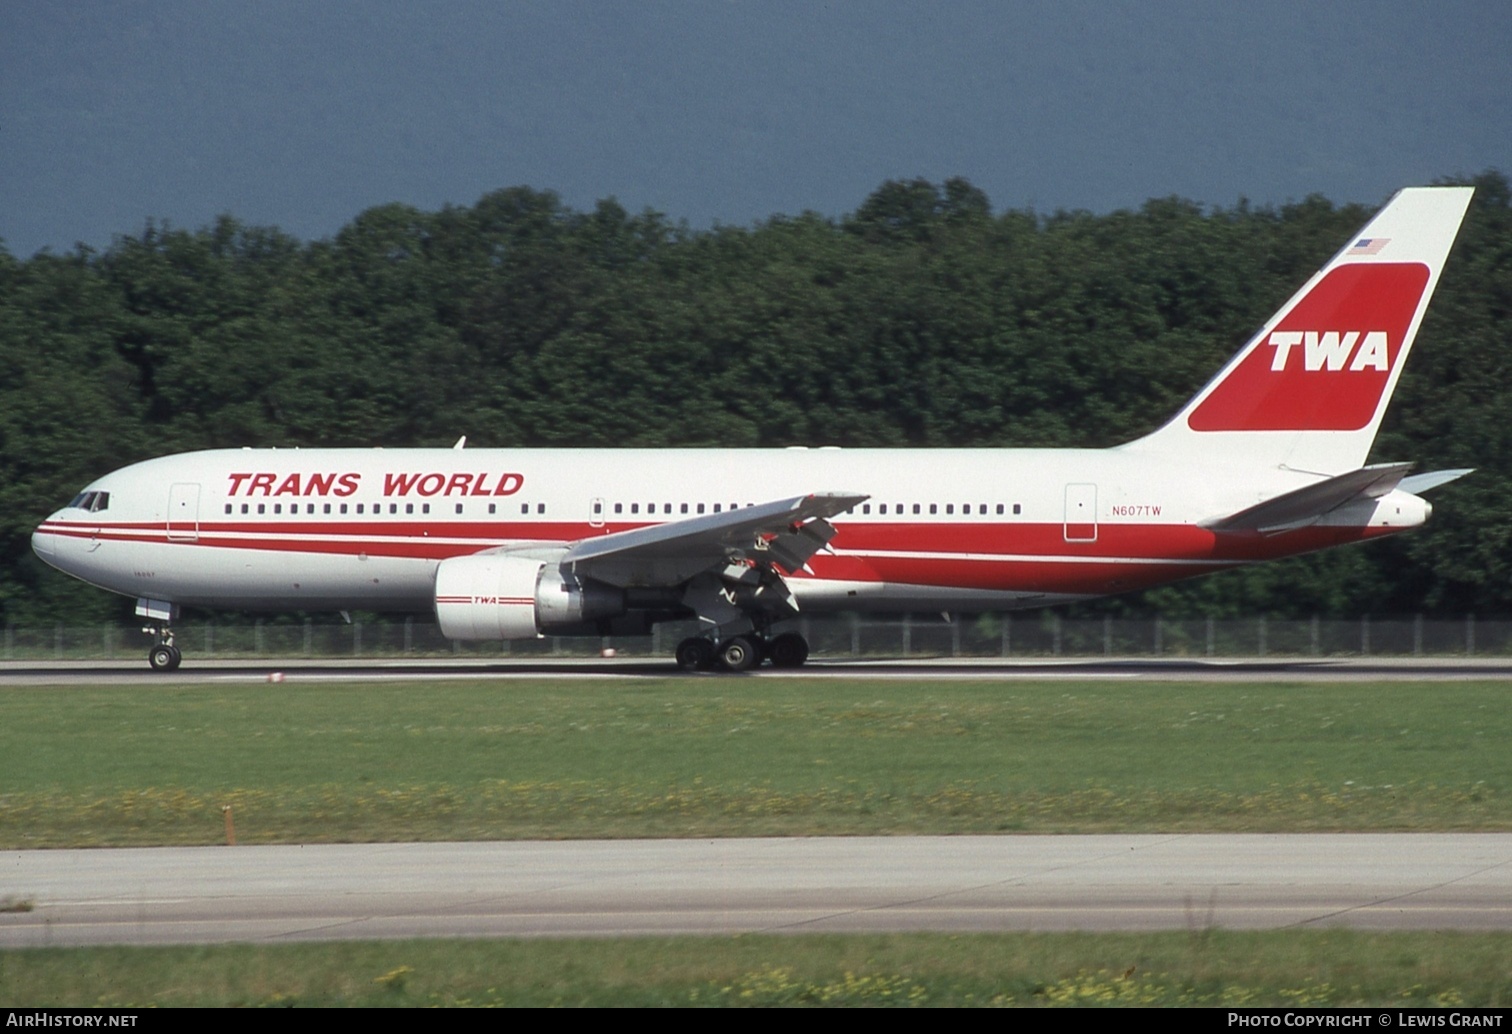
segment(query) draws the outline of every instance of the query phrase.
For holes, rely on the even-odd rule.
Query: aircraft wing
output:
[[[1384,496],[1396,488],[1402,482],[1412,463],[1371,465],[1285,493],[1230,515],[1201,522],[1204,527],[1220,533],[1244,533],[1275,534],[1311,524],[1333,511],[1353,501]]]
[[[686,582],[701,573],[730,565],[774,565],[789,573],[798,570],[836,534],[828,519],[867,499],[867,495],[837,492],[812,494],[585,539],[569,547],[561,562],[579,574],[619,587],[671,586]]]

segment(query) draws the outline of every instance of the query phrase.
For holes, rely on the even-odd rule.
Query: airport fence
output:
[[[801,631],[810,641],[813,656],[823,658],[922,658],[937,657],[1024,658],[1238,658],[1475,656],[1512,656],[1512,619],[1428,619],[1421,617],[1289,620],[1258,617],[1237,619],[1065,618],[1053,611],[1012,615],[894,616],[883,618],[847,614],[804,617],[779,627]],[[608,648],[625,657],[670,657],[680,639],[697,631],[691,623],[664,623],[651,636],[601,639],[556,637],[500,643],[456,643],[443,638],[434,622],[414,619],[343,624],[268,621],[249,624],[183,623],[175,626],[176,642],[187,656],[206,659],[321,658],[595,657]],[[145,656],[150,640],[138,630],[113,624],[80,626],[58,624],[48,627],[6,625],[0,648],[0,661],[128,659]]]

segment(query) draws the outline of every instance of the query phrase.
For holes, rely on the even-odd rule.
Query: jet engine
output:
[[[435,608],[440,629],[448,639],[496,641],[537,637],[553,631],[580,628],[585,624],[625,614],[626,606],[623,590],[590,580],[581,580],[545,560],[499,555],[478,555],[446,559],[436,569]]]

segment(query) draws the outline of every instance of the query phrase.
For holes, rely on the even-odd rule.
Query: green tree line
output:
[[[1116,213],[995,211],[969,182],[888,181],[847,216],[779,215],[752,226],[693,230],[652,210],[633,215],[611,199],[577,212],[551,192],[514,187],[432,213],[395,203],[364,211],[330,239],[307,242],[227,216],[192,232],[153,222],[106,247],[17,258],[0,246],[0,601],[5,622],[129,618],[130,604],[49,571],[29,553],[30,530],[91,478],[132,461],[178,451],[230,446],[446,446],[464,432],[475,446],[1105,446],[1133,438],[1163,423],[1372,212],[1315,196],[1289,206],[1210,208],[1172,197]],[[1507,515],[1512,495],[1512,192],[1504,175],[1490,171],[1470,180],[1479,189],[1382,431],[1374,459],[1418,461],[1421,470],[1472,465],[1478,473],[1436,493],[1429,527],[1382,543],[1228,573],[1108,602],[1106,608],[1186,614],[1512,613]]]

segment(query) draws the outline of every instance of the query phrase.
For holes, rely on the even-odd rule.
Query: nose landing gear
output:
[[[182,659],[181,651],[171,643],[171,632],[164,631],[169,641],[161,642],[151,648],[148,655],[149,665],[156,671],[174,671],[180,666]]]
[[[137,598],[136,615],[156,623],[143,626],[143,633],[153,637],[154,643],[148,653],[149,664],[154,671],[165,672],[176,670],[181,664],[182,654],[174,644],[174,638],[170,623],[178,617],[178,606],[172,603],[142,598]]]

